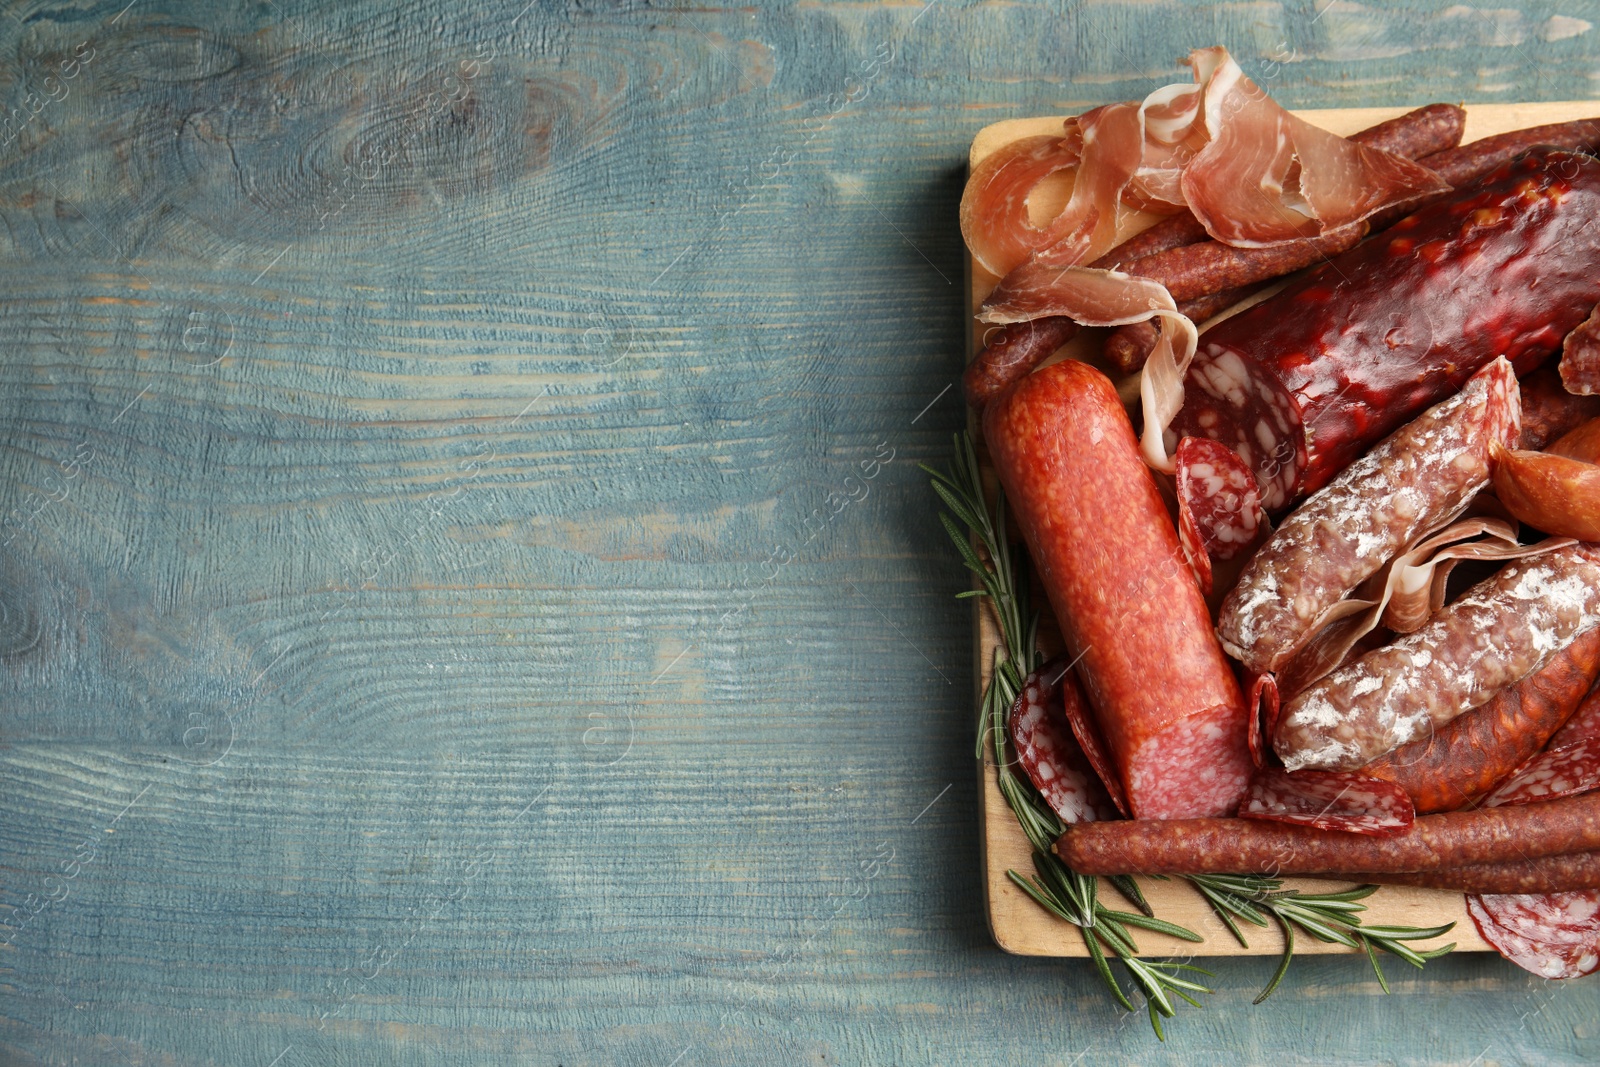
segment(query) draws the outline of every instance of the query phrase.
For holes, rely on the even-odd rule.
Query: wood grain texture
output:
[[[985,931],[971,749],[971,623],[953,595],[964,586],[916,462],[941,462],[963,418],[953,389],[966,339],[956,207],[972,135],[996,119],[1063,112],[1144,92],[1190,44],[1227,42],[1263,82],[1279,45],[1299,53],[1269,83],[1290,105],[1341,108],[1428,99],[1566,99],[1593,95],[1596,5],[1439,10],[1433,5],[814,3],[728,7],[575,0],[371,3],[25,0],[0,10],[0,105],[20,113],[0,142],[0,1063],[125,1065],[950,1063],[1442,1061],[1580,1063],[1596,1058],[1596,986],[1549,986],[1484,956],[1392,972],[1387,999],[1358,960],[1306,958],[1268,1006],[1249,1007],[1269,963],[1223,960],[1206,1010],[1186,1010],[1157,1046],[1141,1017],[1120,1020],[1081,964],[1004,956]]]

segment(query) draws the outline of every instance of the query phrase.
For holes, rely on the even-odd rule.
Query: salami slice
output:
[[[1229,560],[1254,547],[1266,528],[1266,519],[1251,470],[1232,450],[1211,439],[1190,437],[1180,442],[1175,458],[1180,531],[1190,527],[1200,550],[1208,560]],[[1209,580],[1202,586],[1209,593]]]
[[[1565,338],[1558,369],[1564,386],[1568,392],[1580,395],[1592,395],[1600,392],[1600,306]]]
[[[1061,675],[1060,692],[1062,697],[1064,718],[1079,749],[1118,814],[1123,817],[1130,816],[1126,792],[1115,765],[1107,753],[1106,746],[1080,683],[1070,664],[1057,668]]]
[[[1439,612],[1425,626],[1321,678],[1286,703],[1274,747],[1287,768],[1354,769],[1438,728],[1540,668],[1579,633],[1600,623],[1600,545],[1568,544],[1537,557],[1515,560]]]
[[[1467,895],[1467,908],[1481,935],[1507,959],[1531,973],[1549,979],[1567,979],[1585,976],[1600,968],[1600,889],[1564,893],[1517,895]]]
[[[1600,788],[1600,739],[1590,738],[1539,753],[1495,789],[1484,801],[1486,807],[1532,803],[1579,795]]]
[[[1267,820],[1336,831],[1385,836],[1404,832],[1414,823],[1416,813],[1410,798],[1398,784],[1355,772],[1300,771],[1292,773],[1276,768],[1264,768],[1256,772],[1239,811],[1240,818]]]
[[[1063,683],[1047,684],[1047,675],[1054,669],[1048,664],[1028,677],[1010,712],[1008,724],[1018,764],[1054,812],[1067,824],[1117,817],[1116,807],[1070,733],[1063,709]],[[1064,684],[1077,688],[1068,672]]]
[[[1171,519],[1114,386],[1099,370],[1070,359],[1050,365],[1021,380],[986,406],[982,424],[995,468],[1070,649],[1079,659],[1077,670],[1132,814],[1142,819],[1232,812],[1243,794],[1251,770],[1244,700],[1212,629],[1209,610],[1183,558]]]
[[[1277,671],[1337,613],[1341,601],[1421,535],[1451,520],[1489,480],[1491,450],[1516,443],[1520,418],[1518,387],[1511,364],[1501,357],[1482,368],[1457,395],[1434,406],[1383,441],[1288,516],[1251,559],[1221,607],[1217,629],[1225,650],[1254,671]]]
[[[1574,713],[1560,729],[1549,739],[1548,746],[1553,749],[1590,738],[1600,738],[1600,686],[1587,695]]]
[[[1276,677],[1269,673],[1252,673],[1247,675],[1246,702],[1249,713],[1248,732],[1248,746],[1254,765],[1258,770],[1265,765],[1265,738],[1274,735],[1281,706],[1279,686]]]
[[[1424,408],[1457,390],[1475,371],[1502,354],[1523,372],[1543,361],[1600,299],[1600,228],[1591,223],[1600,210],[1600,159],[1555,150],[1536,150],[1489,174],[1485,181],[1405,218],[1379,237],[1346,251],[1270,298],[1206,331],[1188,371],[1182,407],[1168,428],[1173,442],[1187,435],[1215,438],[1235,449],[1254,468],[1267,511],[1276,514],[1298,496],[1321,488],[1368,448]]]

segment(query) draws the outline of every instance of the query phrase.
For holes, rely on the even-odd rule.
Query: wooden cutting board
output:
[[[1041,956],[1087,956],[1084,942],[1076,928],[1044,911],[1009,880],[1007,869],[1032,874],[1031,848],[998,788],[992,751],[987,750],[981,773],[984,881],[989,924],[996,943],[1008,953]],[[1195,956],[1276,955],[1283,949],[1277,928],[1243,927],[1251,945],[1242,948],[1186,882],[1139,879],[1156,916],[1190,928],[1207,939],[1198,945],[1143,930],[1136,933],[1141,948],[1149,955]],[[1427,927],[1455,921],[1451,933],[1421,947],[1456,941],[1458,951],[1490,951],[1465,911],[1463,896],[1459,893],[1385,886],[1368,899],[1364,922]],[[1575,102],[1476,105],[1469,107],[1464,143],[1501,132],[1600,114],[1600,102]],[[1060,131],[1063,116],[1006,120],[981,129],[970,146],[969,165],[973,167],[999,147],[1019,138]],[[1300,117],[1338,133],[1348,135],[1408,111],[1408,107],[1299,111]],[[986,601],[977,600],[976,642],[978,699],[986,686],[1000,634]],[[999,280],[969,259],[969,311],[974,311]],[[1104,330],[1086,330],[1056,358],[1090,358],[1098,349]],[[1060,208],[1068,189],[1064,185],[1036,192],[1033,207],[1046,217]],[[1356,951],[1297,935],[1297,953],[1344,953]],[[1352,883],[1290,878],[1289,883],[1317,893],[1349,888]],[[1126,222],[1124,237],[1148,226],[1156,217],[1141,214]],[[985,326],[973,319],[968,358],[981,347]],[[1103,887],[1108,899],[1121,900],[1112,888]]]

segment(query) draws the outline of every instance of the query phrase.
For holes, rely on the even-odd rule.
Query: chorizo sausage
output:
[[[1261,303],[1220,323],[1204,335],[1186,380],[1184,403],[1169,430],[1173,441],[1187,435],[1209,436],[1233,448],[1255,468],[1265,507],[1275,513],[1302,493],[1314,492],[1377,441],[1422,409],[1455,391],[1484,364],[1504,353],[1521,374],[1543,361],[1600,298],[1600,228],[1591,224],[1600,209],[1600,159],[1547,149],[1533,152],[1498,170],[1483,184],[1408,216],[1381,237],[1335,258]]]
[[[1222,873],[1285,875],[1345,875],[1350,873],[1436,871],[1473,864],[1501,863],[1600,849],[1600,792],[1548,802],[1420,816],[1404,833],[1383,837],[1247,819],[1203,818],[1160,821],[1134,819],[1069,826],[1053,849],[1072,870],[1086,874],[1189,874]]]
[[[1246,745],[1245,705],[1234,676],[1213,633],[1206,604],[1183,557],[1174,528],[1152,474],[1145,465],[1126,412],[1110,380],[1089,365],[1069,359],[1024,378],[987,406],[982,425],[993,463],[1072,654],[1133,815],[1140,818],[1171,818],[1233,811],[1253,769]]]
[[[1449,521],[1489,482],[1492,449],[1516,443],[1520,418],[1518,386],[1510,363],[1498,358],[1475,375],[1458,394],[1437,404],[1389,436],[1290,514],[1254,555],[1221,605],[1217,627],[1224,649],[1254,672],[1278,671],[1323,624],[1329,610],[1423,534]]]
[[[1410,742],[1363,768],[1363,773],[1396,782],[1409,794],[1420,813],[1455,810],[1477,802],[1535,753],[1573,716],[1600,672],[1600,626],[1579,635],[1541,669],[1495,695],[1487,703],[1460,716],[1426,738]]]
[[[1352,881],[1440,889],[1471,893],[1518,894],[1562,892],[1600,888],[1600,852],[1589,851],[1492,864],[1469,865],[1429,872],[1354,873],[1344,876]]]
[[[988,335],[985,346],[967,367],[963,377],[965,397],[971,408],[980,411],[996,395],[1013,382],[1029,374],[1042,362],[1076,335],[1080,325],[1065,316],[1050,316],[1023,322],[1007,324],[996,328]]]
[[[1288,701],[1278,723],[1274,748],[1290,770],[1306,767],[1352,769],[1371,762],[1400,745],[1425,736],[1537,670],[1581,632],[1600,623],[1600,545],[1578,543],[1512,562],[1447,606],[1422,627],[1321,678]]]
[[[1510,514],[1533,528],[1552,535],[1572,537],[1588,541],[1600,541],[1600,465],[1546,452],[1513,449],[1497,453],[1493,480],[1495,495]]]

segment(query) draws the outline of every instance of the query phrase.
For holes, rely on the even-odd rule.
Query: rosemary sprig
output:
[[[1028,780],[1015,774],[1006,752],[1007,716],[1026,678],[1043,660],[1037,646],[1038,615],[1029,610],[1024,554],[1015,554],[1006,533],[1004,490],[997,488],[994,506],[989,505],[971,436],[957,434],[951,470],[941,471],[921,465],[949,513],[939,517],[967,567],[976,574],[981,587],[957,595],[989,599],[1002,636],[980,706],[975,755],[981,760],[991,744],[998,786],[1032,846],[1035,874],[1028,878],[1011,869],[1007,876],[1043,908],[1079,928],[1096,969],[1114,1000],[1128,1012],[1136,1009],[1111,969],[1110,959],[1120,960],[1145,999],[1154,1033],[1164,1041],[1161,1019],[1175,1016],[1174,996],[1200,1007],[1190,993],[1211,993],[1207,987],[1182,976],[1183,971],[1211,974],[1187,963],[1144,961],[1127,927],[1147,929],[1195,943],[1204,939],[1186,928],[1156,918],[1134,879],[1123,875],[1107,879],[1140,913],[1110,910],[1099,900],[1097,878],[1074,873],[1050,849],[1065,827]],[[1390,991],[1376,952],[1380,949],[1418,967],[1453,950],[1454,943],[1429,950],[1415,950],[1405,942],[1431,939],[1450,931],[1454,923],[1432,928],[1361,925],[1362,900],[1378,890],[1371,885],[1337,893],[1309,894],[1284,887],[1282,880],[1265,876],[1195,875],[1186,877],[1242,946],[1249,947],[1238,921],[1265,928],[1276,922],[1284,936],[1284,950],[1274,973],[1254,1004],[1269,998],[1286,975],[1294,953],[1296,928],[1319,940],[1364,949],[1384,992]]]

